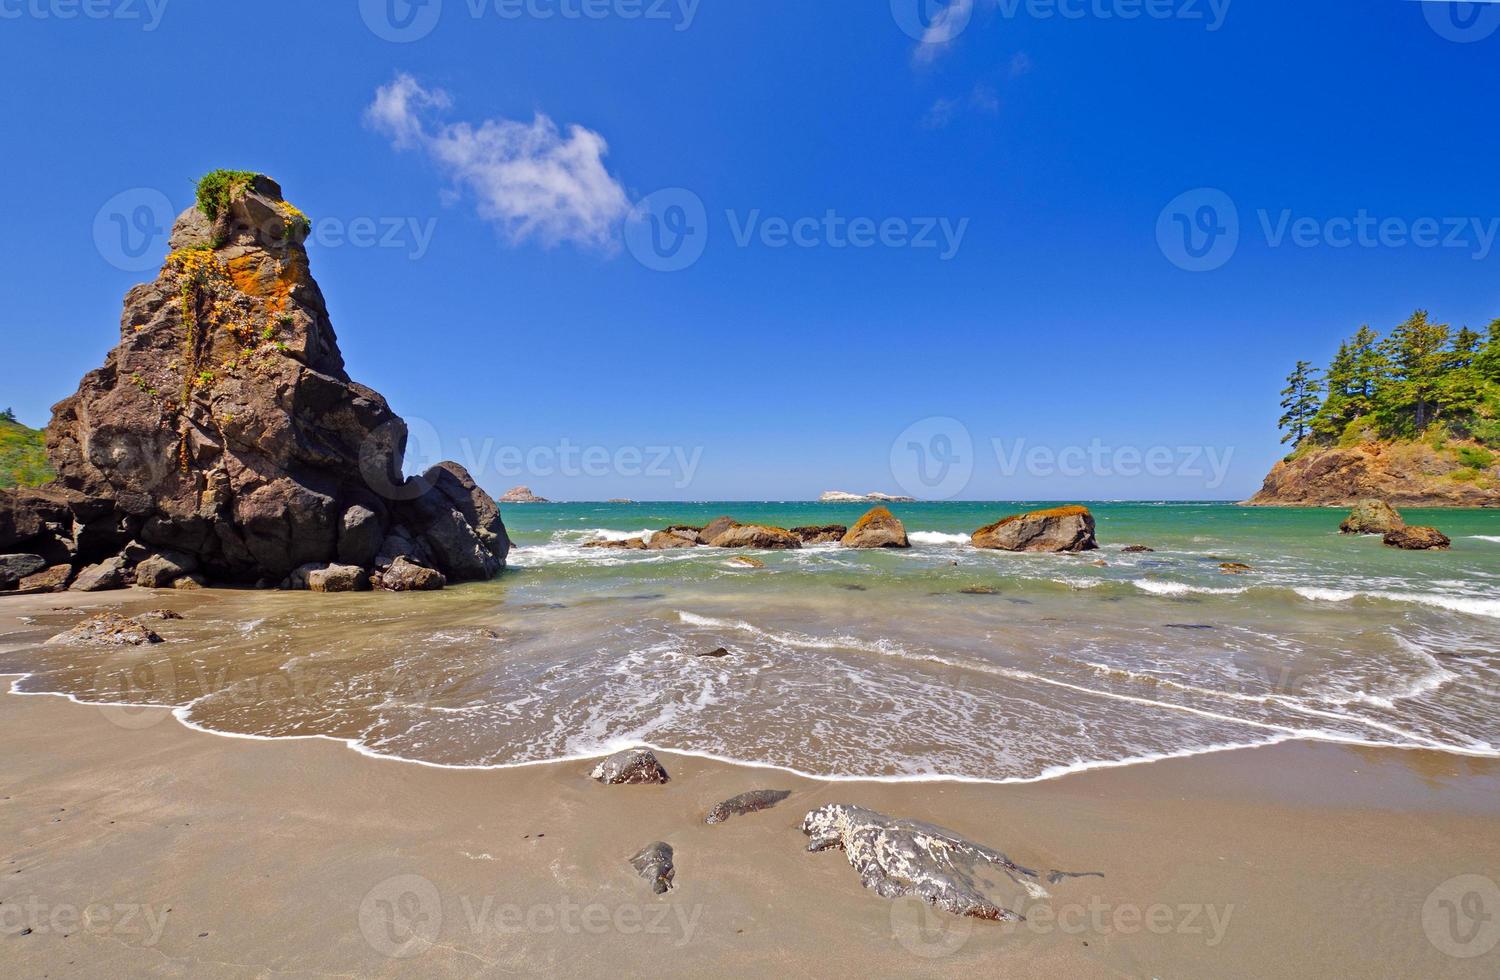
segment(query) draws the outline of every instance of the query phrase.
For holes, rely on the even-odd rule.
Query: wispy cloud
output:
[[[938,98],[923,118],[922,125],[929,129],[941,129],[946,127],[966,111],[971,111],[985,115],[995,115],[1000,109],[999,93],[992,87],[982,82],[974,86],[967,98]]]
[[[630,209],[625,190],[604,166],[607,144],[602,135],[574,124],[564,132],[547,116],[538,112],[530,123],[498,118],[485,120],[476,125],[465,122],[447,123],[433,119],[452,106],[452,97],[441,89],[427,89],[409,74],[400,74],[389,84],[379,88],[364,117],[369,126],[390,138],[394,149],[422,151],[452,180],[458,194],[472,194],[479,216],[497,225],[514,245],[533,238],[549,246],[565,242],[611,251],[617,246],[616,229]]]

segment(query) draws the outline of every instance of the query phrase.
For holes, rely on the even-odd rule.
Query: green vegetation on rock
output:
[[[27,486],[36,486],[50,481],[55,476],[46,459],[43,433],[20,424],[9,408],[0,413],[0,487]]]
[[[1383,338],[1366,325],[1343,343],[1327,369],[1320,372],[1305,361],[1298,362],[1283,393],[1281,427],[1297,453],[1325,447],[1352,445],[1375,440],[1427,441],[1439,452],[1455,452],[1466,467],[1485,470],[1496,458],[1480,446],[1446,446],[1449,439],[1500,449],[1500,318],[1490,324],[1487,336],[1465,327],[1458,330],[1431,321],[1426,311],[1418,311]]]
[[[258,172],[219,169],[206,174],[198,181],[196,197],[198,207],[209,219],[215,219],[226,210],[235,197],[247,190],[259,175]]]

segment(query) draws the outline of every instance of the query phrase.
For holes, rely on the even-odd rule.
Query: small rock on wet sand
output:
[[[591,773],[591,778],[608,785],[664,784],[671,778],[651,751],[644,749],[631,749],[613,755],[600,762]]]
[[[647,846],[629,859],[631,865],[641,877],[651,882],[654,893],[664,895],[672,886],[675,872],[673,847],[664,842],[655,842]]]
[[[756,790],[739,795],[715,805],[704,819],[707,824],[719,824],[736,815],[744,815],[771,808],[785,800],[791,795],[790,791],[770,790]]]
[[[102,613],[89,618],[66,632],[54,636],[45,642],[54,645],[86,645],[139,646],[164,642],[159,636],[136,620],[125,618],[113,613]]]

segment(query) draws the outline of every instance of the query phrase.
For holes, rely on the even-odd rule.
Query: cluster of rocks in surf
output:
[[[42,488],[0,491],[0,591],[97,591],[133,585],[188,588],[214,583],[336,591],[377,588],[408,592],[492,577],[504,568],[511,545],[497,505],[457,463],[443,463],[414,478],[402,476],[407,428],[377,392],[350,379],[305,249],[306,218],[284,200],[278,184],[264,176],[238,175],[223,199],[183,212],[173,227],[168,258],[155,281],[131,288],[125,300],[118,345],[54,411],[46,433],[47,455],[58,478]]]
[[[1355,535],[1379,535],[1386,546],[1404,550],[1423,551],[1448,549],[1453,542],[1437,528],[1422,526],[1409,526],[1393,505],[1381,499],[1368,499],[1358,502],[1340,526],[1341,533]]]

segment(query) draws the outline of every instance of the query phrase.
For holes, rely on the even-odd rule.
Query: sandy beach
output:
[[[586,762],[489,771],[447,769],[368,757],[330,739],[256,740],[194,732],[163,712],[81,705],[56,696],[1,695],[0,918],[7,976],[444,976],[704,974],[1141,977],[1492,977],[1500,960],[1496,921],[1466,916],[1466,895],[1487,897],[1500,870],[1500,763],[1448,754],[1298,742],[1082,773],[1031,784],[825,782],[661,752],[673,780],[664,787],[605,787],[588,779]],[[808,810],[838,801],[939,823],[1033,868],[1102,873],[1048,884],[1048,899],[1010,898],[1029,921],[1015,926],[953,918],[866,891],[840,852],[807,854],[799,823]],[[659,897],[627,865],[627,857],[656,839],[676,848],[676,887]],[[702,817],[715,802],[758,787],[793,791],[779,807],[708,827]],[[60,605],[57,595],[9,600],[6,618]]]

